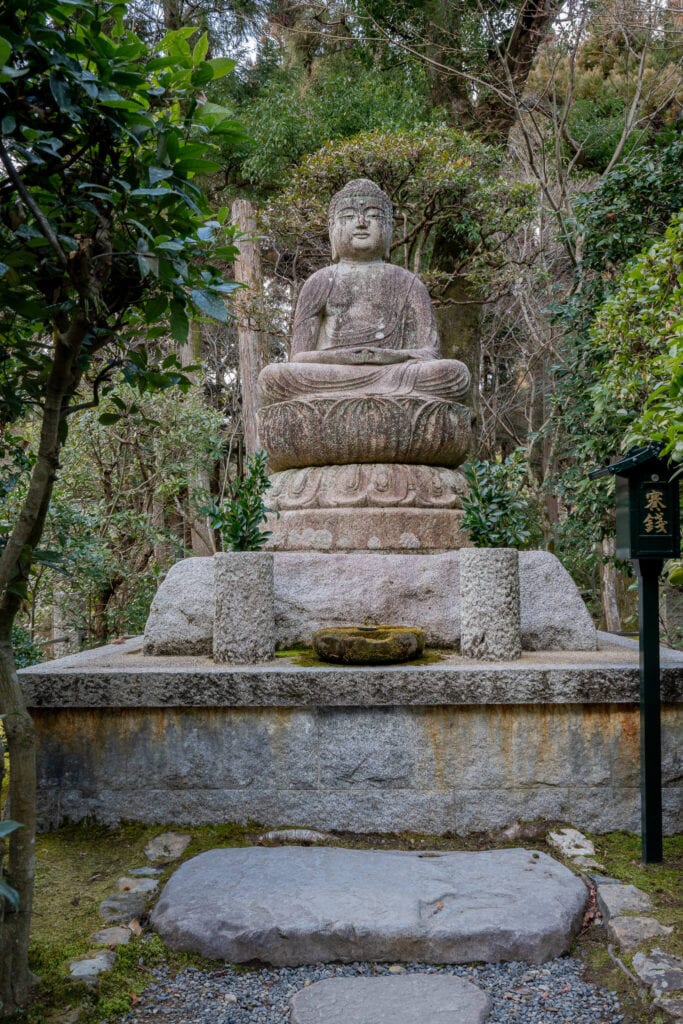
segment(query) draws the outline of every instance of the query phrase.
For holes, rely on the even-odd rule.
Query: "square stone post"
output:
[[[268,660],[274,656],[275,640],[274,609],[274,558],[272,552],[262,551],[221,552],[214,556],[215,596],[213,649],[214,661],[221,663],[249,663]]]
[[[521,656],[519,560],[518,550],[510,548],[462,548],[459,556],[460,572],[461,651],[463,656],[488,661],[502,661],[516,659]]]

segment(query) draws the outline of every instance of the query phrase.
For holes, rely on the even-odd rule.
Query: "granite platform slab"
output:
[[[170,948],[235,963],[257,960],[279,966],[336,961],[412,961],[432,963],[523,961],[542,963],[566,952],[580,927],[588,889],[576,875],[544,853],[519,849],[472,852],[406,852],[317,847],[247,848],[214,849],[183,863],[168,881],[152,914],[152,925]]]

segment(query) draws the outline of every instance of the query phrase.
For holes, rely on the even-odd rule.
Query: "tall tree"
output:
[[[13,662],[11,630],[39,547],[71,414],[81,407],[95,405],[118,371],[142,391],[184,382],[177,358],[155,359],[155,342],[170,326],[177,340],[187,337],[188,309],[226,319],[225,296],[235,285],[225,284],[206,256],[233,257],[234,247],[214,245],[219,220],[209,221],[201,193],[193,178],[221,167],[211,159],[212,136],[237,137],[238,131],[222,110],[200,106],[201,92],[208,82],[232,69],[232,61],[206,59],[208,40],[203,36],[190,49],[191,28],[168,35],[154,51],[123,27],[124,6],[90,0],[45,0],[39,7],[12,0],[5,4],[0,47],[0,145],[2,225],[0,229],[0,389],[5,457],[16,457],[10,425],[29,412],[39,420],[39,444],[26,463],[31,476],[21,508],[0,539],[0,704],[9,756],[9,815],[22,826],[11,833],[0,908],[0,1012],[7,1017],[27,1001],[31,982],[27,954],[34,870],[35,774],[34,734]],[[123,402],[107,419],[111,422],[127,412]]]

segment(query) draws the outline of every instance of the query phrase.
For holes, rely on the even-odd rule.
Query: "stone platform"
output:
[[[546,854],[520,849],[479,852],[411,852],[292,847],[274,848],[213,849],[186,862],[169,879],[152,914],[152,925],[169,947],[229,962],[261,961],[279,966],[338,961],[401,961],[444,963],[519,961],[542,963],[566,952],[580,927],[588,893],[583,881]]]
[[[517,819],[565,821],[596,832],[639,829],[639,680],[637,643],[599,634],[599,651],[525,652],[519,661],[485,665],[448,653],[433,663],[383,667],[301,667],[286,656],[255,666],[216,666],[209,657],[143,657],[141,638],[21,670],[20,676],[38,732],[39,823],[43,829],[90,817],[108,823],[124,820],[188,824],[256,820],[268,825],[298,825],[363,832],[404,830],[464,834],[502,827]],[[667,835],[682,830],[683,655],[662,649],[664,824]]]

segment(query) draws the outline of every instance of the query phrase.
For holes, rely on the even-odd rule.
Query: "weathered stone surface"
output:
[[[355,626],[353,627],[336,627],[315,631],[313,635],[313,647],[320,658],[334,663],[371,665],[403,662],[419,657],[424,651],[425,635],[423,630],[416,627],[400,626]]]
[[[132,869],[131,869],[129,873],[132,877],[143,877],[152,878],[162,874],[162,869],[148,866]]]
[[[216,663],[242,664],[268,660],[273,657],[275,648],[273,560],[273,553],[262,551],[238,551],[215,554],[214,583],[215,605],[213,641],[213,656]]]
[[[117,890],[122,893],[139,893],[145,895],[150,894],[156,891],[159,883],[156,879],[148,877],[123,877],[118,879],[117,884]]]
[[[150,612],[145,628],[145,652],[150,655],[158,654],[167,655],[181,654],[196,655],[211,655],[213,638],[214,592],[213,577],[214,567],[212,558],[187,558],[174,564],[159,587],[151,605]]]
[[[548,842],[566,856],[573,857],[594,856],[595,852],[594,844],[589,839],[576,829],[570,828],[564,828],[548,834]]]
[[[191,835],[172,831],[167,831],[155,837],[148,842],[145,848],[145,856],[154,863],[159,862],[166,864],[178,859],[185,851],[191,840]]]
[[[392,463],[354,463],[356,464],[308,467],[273,473],[270,478],[271,486],[268,492],[268,506],[272,509],[282,511],[293,509],[354,507],[437,508],[461,508],[466,485],[462,471],[438,466]]]
[[[474,985],[459,978],[430,975],[409,974],[400,977],[348,978],[326,979],[296,993],[290,1001],[291,1024],[358,1024],[362,1021],[370,1021],[375,1024],[482,1024],[488,1018],[491,1005],[489,997]]]
[[[488,661],[506,661],[520,658],[522,649],[520,619],[519,553],[515,548],[465,548],[460,553],[460,589],[461,649],[463,656]]]
[[[474,853],[413,853],[294,847],[254,848],[213,850],[183,864],[168,882],[152,914],[153,926],[172,948],[239,963],[255,959],[279,965],[336,960],[420,960],[431,962],[523,960],[542,962],[566,951],[581,922],[586,896],[585,886],[572,873],[546,855],[520,849]]]
[[[40,827],[56,827],[62,821],[92,817],[110,823],[133,818],[147,822],[189,824],[223,821],[293,822],[322,829],[452,831],[462,834],[505,827],[515,820],[564,820],[597,832],[639,828],[639,786],[632,781],[632,762],[638,763],[637,648],[631,666],[595,667],[593,654],[574,655],[562,670],[537,655],[525,655],[513,668],[455,669],[448,665],[347,669],[284,669],[184,671],[163,669],[159,680],[147,667],[133,686],[128,676],[93,671],[86,688],[78,675],[65,690],[58,675],[45,677],[46,709],[32,709],[37,731]],[[668,835],[681,831],[680,742],[683,704],[665,704],[662,711],[664,828]],[[133,671],[134,655],[117,654]]]
[[[99,975],[107,971],[111,970],[115,961],[115,953],[108,950],[100,952],[93,956],[70,962],[69,974],[71,978],[88,983],[95,983]]]
[[[140,893],[127,892],[113,895],[101,902],[99,908],[99,914],[106,922],[125,922],[140,916],[145,911],[145,896]]]
[[[361,622],[415,624],[425,629],[428,645],[453,648],[460,640],[459,551],[452,550],[436,554],[412,554],[442,545],[454,547],[466,539],[459,531],[461,511],[444,509],[427,510],[407,509],[344,509],[342,519],[330,524],[323,509],[282,513],[281,530],[296,532],[305,552],[276,552],[274,559],[275,642],[278,648],[309,644],[314,629]],[[548,552],[519,552],[522,647],[526,650],[595,650],[597,644],[594,624],[573,582],[556,557]],[[213,558],[192,558],[176,564],[162,583],[155,598],[145,632],[145,652],[160,655],[211,653],[213,631],[214,575]],[[366,551],[363,555],[337,552],[334,530],[349,514],[349,544],[353,544],[357,523]],[[371,542],[380,538],[392,538],[401,554],[373,553]],[[301,517],[323,517],[305,526]],[[453,520],[454,534],[443,520],[443,516]],[[376,514],[382,520],[374,529],[372,516]],[[328,546],[327,554],[311,549]],[[191,621],[183,609],[192,608]]]
[[[275,597],[277,645],[287,647],[310,642],[312,630],[337,625],[349,625],[357,622],[415,624],[425,629],[428,645],[452,647],[460,640],[460,550],[436,554],[324,554],[311,552],[307,554],[277,553],[275,563]],[[595,650],[597,643],[595,627],[575,585],[557,558],[548,552],[520,552],[520,604],[522,647],[529,650]],[[369,512],[382,510],[358,510],[358,518],[367,517]],[[544,579],[546,586],[536,585]]]
[[[463,512],[458,509],[376,508],[355,508],[286,510],[278,516],[269,515],[266,526],[272,533],[267,545],[268,549],[277,552],[292,552],[365,553],[380,552],[387,554],[448,552],[462,547],[468,543],[468,536],[461,528]]]
[[[270,466],[275,472],[299,467],[365,463],[380,464],[390,462],[449,467],[457,467],[465,460],[471,439],[470,427],[472,415],[468,407],[456,402],[412,394],[362,395],[354,396],[314,396],[264,406],[259,413],[259,436],[268,453]],[[292,373],[287,364],[274,364],[273,368]]]
[[[597,884],[597,897],[598,907],[606,924],[612,918],[617,917],[625,912],[635,912],[648,911],[652,909],[652,902],[648,895],[633,885],[610,884],[606,885]]]
[[[632,962],[633,968],[643,982],[651,989],[653,994],[658,997],[683,993],[683,960],[656,948],[648,954],[636,953]]]
[[[572,578],[559,560],[550,551],[519,551],[520,577],[520,599],[522,642],[525,650],[593,650],[597,647],[595,626]]]
[[[664,996],[654,1001],[656,1006],[665,1012],[666,1018],[674,1024],[678,1024],[683,1021],[683,998],[671,997]]]
[[[128,944],[132,936],[131,930],[127,927],[122,927],[114,926],[101,929],[93,935],[93,942],[98,945],[102,945],[112,947]]]
[[[665,926],[653,918],[644,916],[619,916],[610,919],[607,926],[607,932],[611,939],[627,949],[632,949],[649,939],[671,934],[674,928]]]

